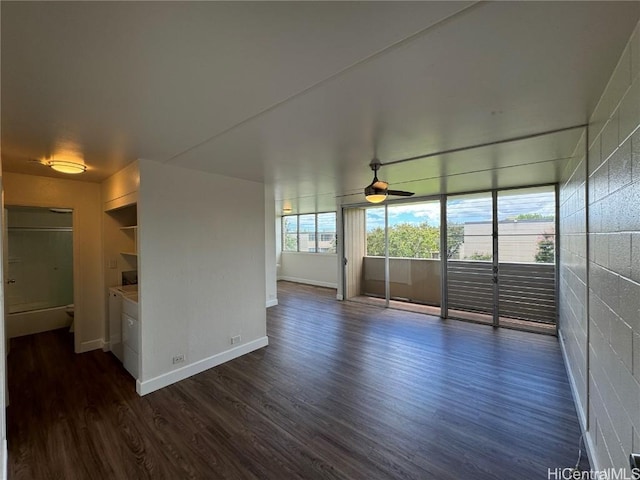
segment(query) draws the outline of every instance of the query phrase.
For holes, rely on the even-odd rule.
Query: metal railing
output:
[[[556,323],[555,272],[555,265],[543,263],[509,262],[499,262],[499,316],[551,324]],[[493,280],[492,263],[487,261],[449,260],[448,265],[448,305],[450,309],[460,310],[490,315],[493,311]],[[441,293],[440,280],[440,259],[389,258],[391,299],[440,306]],[[364,257],[362,276],[362,295],[384,296],[384,257]]]

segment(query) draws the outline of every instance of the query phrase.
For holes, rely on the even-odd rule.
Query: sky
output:
[[[553,216],[555,212],[554,193],[552,187],[546,187],[522,190],[512,190],[499,192],[498,199],[498,221],[514,217],[520,214],[535,213],[545,216]],[[447,204],[449,223],[479,222],[492,220],[491,197],[490,193],[450,196]],[[435,201],[427,203],[423,202],[400,205],[389,205],[389,225],[393,226],[401,223],[418,224],[426,222],[428,225],[439,226],[440,220],[440,209],[439,202]],[[384,227],[384,206],[367,209],[367,231],[380,227]]]

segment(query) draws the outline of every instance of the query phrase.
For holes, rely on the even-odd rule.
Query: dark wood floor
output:
[[[133,381],[111,354],[96,351],[74,356],[71,336],[63,330],[13,339],[9,359],[9,386],[11,405],[8,410],[9,474],[11,479],[181,479],[185,478],[310,479],[318,478],[353,479],[547,479],[547,468],[568,467],[575,463],[580,432],[557,340],[553,337],[429,317],[423,315],[335,300],[335,291],[280,282],[278,306],[268,309],[268,347],[141,398],[136,395]]]

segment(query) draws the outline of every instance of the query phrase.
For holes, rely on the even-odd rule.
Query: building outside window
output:
[[[319,213],[296,215],[288,215],[282,217],[282,228],[283,236],[282,251],[287,252],[330,253],[336,253],[336,212]]]

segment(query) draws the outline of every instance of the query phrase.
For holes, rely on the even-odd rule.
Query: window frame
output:
[[[321,235],[333,235],[333,239],[335,239],[337,244],[337,211],[322,211],[324,212],[319,212],[299,214],[293,214],[283,215],[281,218],[281,253],[303,253],[327,255],[336,255],[338,250],[332,252],[322,251],[321,252],[319,243]],[[319,232],[318,227],[318,217],[325,214],[334,214],[334,232]],[[300,250],[300,233],[313,235],[315,248],[314,251]],[[314,215],[314,230],[311,232],[300,232],[300,216],[307,216],[309,215]],[[289,250],[285,249],[287,234],[296,236],[296,250]],[[286,219],[292,217],[296,217],[296,232],[286,230],[285,225]]]

